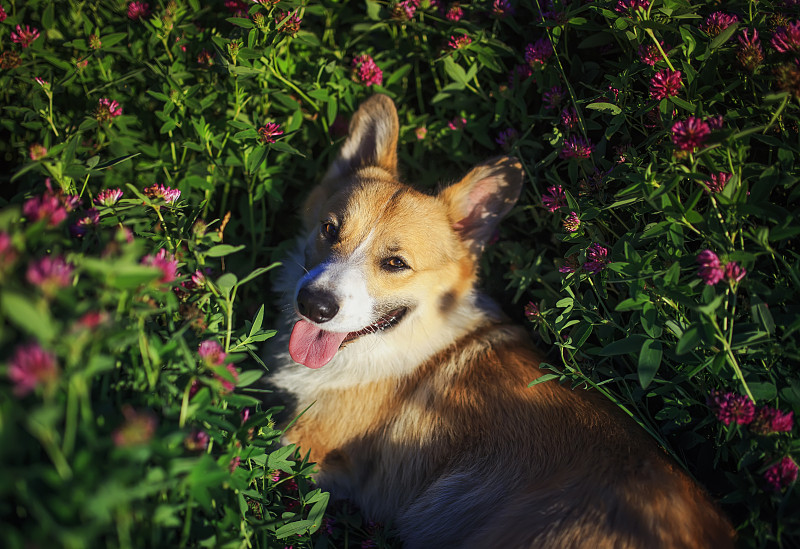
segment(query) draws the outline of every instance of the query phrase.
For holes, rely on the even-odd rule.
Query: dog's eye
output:
[[[338,227],[334,223],[330,222],[324,222],[321,226],[320,232],[323,237],[330,241],[336,240],[338,233]]]
[[[410,268],[406,262],[402,259],[398,257],[391,257],[382,261],[381,266],[384,270],[394,272],[404,270]]]

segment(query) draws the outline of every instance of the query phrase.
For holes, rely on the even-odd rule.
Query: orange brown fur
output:
[[[336,497],[353,499],[369,518],[395,525],[406,547],[656,548],[733,547],[734,530],[706,494],[661,451],[636,423],[605,398],[593,391],[573,390],[551,381],[527,387],[541,375],[540,356],[521,328],[513,326],[474,288],[480,251],[498,221],[512,206],[522,185],[522,172],[516,160],[503,157],[479,166],[458,183],[431,197],[404,185],[396,179],[397,119],[389,99],[376,95],[356,115],[342,153],[307,203],[305,224],[311,235],[302,246],[305,274],[300,284],[330,263],[356,265],[369,297],[377,303],[410,303],[406,318],[383,333],[370,334],[345,343],[331,362],[318,370],[306,370],[289,359],[273,377],[276,385],[295,394],[298,412],[312,405],[285,435],[319,463],[318,483]],[[381,268],[382,258],[399,253],[410,267],[396,272]],[[316,236],[316,225],[332,219],[340,230],[335,240]],[[296,283],[303,270],[286,284]]]

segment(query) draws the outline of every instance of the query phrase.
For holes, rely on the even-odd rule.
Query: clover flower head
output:
[[[649,8],[650,2],[649,0],[618,0],[618,1],[615,7],[615,11],[622,14],[631,14],[637,11],[645,11]]]
[[[566,196],[563,187],[560,185],[548,187],[546,191],[542,196],[542,203],[547,210],[552,213],[561,208],[567,206]]]
[[[69,227],[70,234],[75,237],[83,237],[88,232],[90,228],[95,227],[99,222],[100,217],[97,209],[91,208],[81,214],[72,226]]]
[[[184,445],[187,450],[197,452],[204,451],[207,449],[210,438],[206,432],[201,430],[193,430],[184,440]]]
[[[31,27],[26,24],[24,28],[20,25],[17,25],[14,31],[12,31],[10,35],[12,42],[19,44],[23,48],[28,48],[40,35],[39,30]]]
[[[532,67],[545,65],[554,52],[551,42],[547,37],[543,37],[534,42],[527,45],[525,49],[525,60],[528,65]]]
[[[707,399],[708,406],[720,422],[727,426],[733,423],[743,425],[751,424],[755,416],[755,407],[753,403],[747,396],[738,394],[731,392],[724,392],[717,390],[712,390]]]
[[[278,27],[278,31],[293,37],[299,32],[300,27],[302,20],[298,13],[298,9],[287,13],[279,10],[275,23]]]
[[[58,379],[59,369],[54,355],[44,350],[36,343],[17,346],[9,364],[8,375],[14,387],[14,394],[19,397],[25,396],[41,385],[50,385]]]
[[[29,156],[32,161],[39,161],[47,155],[47,148],[42,145],[38,143],[33,143],[29,148]]]
[[[414,16],[420,4],[419,0],[403,0],[397,3],[394,8],[393,13],[394,17],[403,18],[407,20],[411,20]]]
[[[776,493],[781,491],[788,487],[796,481],[798,476],[798,465],[791,457],[787,456],[768,468],[764,473],[764,479]]]
[[[461,20],[464,14],[463,10],[458,2],[453,4],[446,10],[445,17],[448,20],[454,22]]]
[[[724,275],[725,279],[732,283],[738,282],[742,280],[746,275],[747,271],[735,262],[730,262],[725,265],[724,270]]]
[[[800,52],[800,20],[794,22],[790,22],[786,25],[778,28],[769,42],[776,51],[783,53],[795,53]]]
[[[598,243],[593,243],[586,251],[586,258],[588,261],[583,264],[583,268],[587,271],[593,274],[596,274],[602,271],[606,266],[608,262],[608,258],[609,250],[605,247]]]
[[[708,123],[697,117],[691,116],[685,120],[676,122],[672,127],[672,141],[680,151],[690,151],[702,146],[710,134],[711,129]]]
[[[181,194],[180,190],[163,185],[154,184],[154,185],[145,188],[143,192],[148,197],[152,199],[157,198],[161,198],[168,204],[172,204],[176,202]]]
[[[520,136],[516,129],[512,128],[506,128],[500,132],[494,141],[504,149],[508,150],[513,142]]]
[[[558,108],[561,104],[565,96],[565,90],[560,86],[554,86],[542,95],[542,100],[544,104],[546,109],[551,110]]]
[[[360,82],[367,86],[382,85],[383,76],[382,71],[377,65],[372,57],[366,54],[354,58],[352,63],[354,72],[354,79],[358,82]]]
[[[464,117],[456,116],[448,122],[448,128],[453,131],[457,131],[461,130],[466,127],[467,123],[467,119]]]
[[[121,199],[123,195],[123,191],[118,188],[114,189],[105,189],[98,193],[98,194],[95,198],[95,203],[99,205],[106,206],[111,206],[117,203]]]
[[[133,1],[128,4],[127,11],[127,15],[129,19],[134,20],[140,20],[148,16],[151,11],[149,3],[137,1]]]
[[[58,289],[66,287],[70,285],[72,280],[73,267],[61,256],[45,256],[29,264],[26,274],[26,279],[30,284],[40,287],[46,295],[54,295]]]
[[[123,424],[112,433],[112,440],[116,446],[124,448],[143,445],[150,441],[155,432],[157,424],[156,418],[152,413],[145,411],[135,411],[131,406],[127,405],[121,410],[125,419]]]
[[[104,122],[109,121],[121,115],[123,110],[117,101],[106,98],[102,98],[98,101],[98,105],[95,111],[95,118],[100,122]]]
[[[161,248],[155,255],[148,255],[141,259],[141,264],[158,268],[161,272],[161,276],[158,281],[161,284],[167,284],[171,282],[176,278],[178,262],[173,255],[168,253],[165,249]]]
[[[738,61],[744,68],[750,72],[754,72],[757,67],[764,61],[764,52],[759,39],[758,31],[752,28],[752,34],[748,34],[748,29],[744,29],[738,39],[739,45],[736,51],[736,56]]]
[[[650,42],[640,45],[637,52],[641,61],[646,64],[652,66],[663,59],[661,53],[656,45]],[[665,45],[663,41],[660,41],[660,45],[665,52],[669,51],[670,47]]]
[[[259,139],[262,143],[267,144],[276,143],[276,138],[283,134],[283,132],[280,128],[280,124],[270,122],[263,126],[258,129]]]
[[[562,159],[571,158],[585,159],[589,158],[594,150],[594,145],[586,138],[579,136],[572,136],[565,139],[563,148],[559,155]]]
[[[206,340],[201,342],[198,349],[198,353],[201,358],[207,365],[212,366],[220,365],[224,362],[227,355],[223,350],[220,344],[214,340]]]
[[[579,217],[576,212],[572,211],[562,222],[564,228],[569,232],[576,232],[580,226],[581,222]]]
[[[540,311],[537,305],[533,301],[529,301],[524,308],[524,315],[528,320],[532,320],[540,316]]]
[[[449,40],[448,45],[451,49],[461,49],[465,47],[472,42],[471,38],[465,34],[459,36],[451,35]]]
[[[701,30],[714,37],[718,36],[721,32],[739,21],[739,17],[733,14],[728,14],[720,10],[709,15],[699,27]]]
[[[574,130],[578,127],[579,123],[578,113],[574,107],[570,106],[562,110],[560,117],[561,124],[568,130]]]
[[[664,69],[656,73],[651,79],[649,89],[651,98],[659,100],[663,99],[667,97],[676,96],[679,92],[682,86],[681,79],[681,72],[668,69]]]
[[[515,14],[515,10],[511,4],[510,0],[494,0],[492,6],[491,14],[499,18],[504,18],[508,16],[512,16]]]
[[[766,435],[782,432],[791,432],[793,428],[793,412],[791,411],[785,413],[777,409],[770,406],[764,406],[758,409],[750,426],[751,431],[759,434]]]
[[[714,285],[721,281],[725,276],[725,271],[717,255],[712,251],[707,249],[700,252],[696,257],[696,261],[700,266],[697,275],[708,285]]]
[[[706,183],[708,190],[707,192],[716,193],[721,192],[725,187],[731,178],[733,174],[726,172],[718,172],[710,175],[711,181]]]

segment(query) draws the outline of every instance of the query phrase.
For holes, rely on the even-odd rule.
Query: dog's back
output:
[[[479,255],[500,218],[512,207],[522,187],[522,171],[515,159],[499,158],[473,169],[463,180],[434,196],[423,195],[396,180],[397,119],[391,100],[376,95],[359,110],[337,161],[307,202],[305,220],[309,235],[301,244],[296,274],[287,273],[286,290],[292,293],[297,314],[288,347],[291,356],[273,377],[273,383],[296,396],[297,412],[311,406],[286,435],[319,463],[318,483],[336,497],[353,499],[368,517],[395,525],[407,547],[699,547],[732,547],[733,530],[706,495],[664,455],[634,421],[596,392],[568,388],[551,381],[527,386],[541,375],[539,356],[522,329],[509,324],[491,302],[474,289]]]

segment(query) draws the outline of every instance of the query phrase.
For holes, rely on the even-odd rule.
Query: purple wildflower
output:
[[[452,120],[448,122],[448,129],[455,131],[462,130],[467,124],[467,120],[465,117],[456,116]]]
[[[109,121],[121,115],[123,110],[117,101],[106,98],[102,98],[98,101],[98,105],[95,111],[95,118],[100,122],[104,122]]]
[[[26,274],[26,279],[30,284],[40,287],[46,295],[52,295],[59,289],[70,285],[72,279],[73,267],[60,256],[46,256],[31,263],[28,268]]]
[[[181,191],[164,185],[153,185],[149,187],[146,187],[143,192],[148,197],[152,199],[161,198],[168,204],[172,204],[177,201],[181,194]]]
[[[581,222],[579,217],[576,212],[572,211],[562,222],[565,229],[569,232],[576,232],[580,226]]]
[[[770,42],[773,48],[782,53],[800,52],[800,21],[794,22],[789,22],[787,25],[779,27],[775,32]]]
[[[450,6],[447,10],[445,14],[446,19],[453,22],[456,22],[462,19],[464,13],[458,2],[456,2]]]
[[[9,364],[8,375],[14,386],[14,394],[19,397],[25,396],[42,384],[50,385],[57,380],[59,371],[55,356],[45,351],[36,343],[17,346]]]
[[[707,404],[711,410],[720,422],[727,426],[733,423],[744,425],[750,424],[753,420],[755,416],[755,407],[752,401],[746,396],[737,394],[730,392],[724,392],[717,390],[712,390],[707,399]]]
[[[566,197],[562,185],[550,186],[542,197],[542,202],[545,208],[550,212],[554,212],[562,207],[567,207]]]
[[[298,13],[298,9],[287,13],[278,9],[275,23],[278,28],[278,31],[293,37],[299,32],[300,27],[302,20]]]
[[[27,25],[23,29],[21,25],[17,25],[14,31],[12,31],[10,35],[12,42],[19,44],[23,48],[27,48],[38,38],[40,34],[38,30]]]
[[[538,307],[533,301],[529,301],[524,308],[524,314],[527,319],[531,321],[540,316],[540,312]]]
[[[513,128],[507,128],[501,131],[495,141],[498,144],[504,149],[506,150],[510,149],[512,142],[516,140],[519,136],[517,130]]]
[[[560,117],[561,123],[565,128],[567,130],[573,130],[577,129],[579,120],[577,112],[574,107],[570,106],[562,110]]]
[[[750,425],[750,429],[758,434],[767,435],[782,432],[791,432],[793,428],[793,412],[791,411],[785,413],[775,408],[768,406],[763,406],[756,412],[755,417]]]
[[[499,18],[504,18],[508,16],[513,16],[515,13],[515,11],[509,0],[494,0],[492,6],[492,15]]]
[[[123,424],[112,433],[112,439],[115,445],[119,447],[129,447],[142,445],[147,443],[152,437],[155,432],[157,421],[154,415],[149,412],[137,412],[131,406],[127,405],[122,410],[125,420]]]
[[[283,132],[280,128],[280,124],[270,122],[263,126],[258,129],[259,139],[263,144],[270,144],[276,142],[276,138],[283,134]]]
[[[100,218],[98,210],[94,208],[90,208],[83,213],[69,229],[72,236],[77,237],[83,237],[90,229],[98,224]]]
[[[547,37],[543,37],[533,43],[526,46],[525,53],[525,60],[528,65],[532,67],[537,65],[541,66],[545,65],[554,52],[552,45]]]
[[[204,340],[199,346],[198,353],[206,365],[213,366],[221,365],[225,360],[227,355],[223,351],[221,346],[216,340]]]
[[[116,189],[105,189],[100,192],[94,199],[96,204],[104,206],[111,206],[115,204],[120,200],[123,195],[123,191],[118,188]]]
[[[566,274],[575,272],[580,266],[577,256],[573,255],[566,258],[564,264],[559,267],[559,272]]]
[[[583,268],[593,274],[596,274],[602,271],[606,266],[608,262],[608,258],[609,250],[603,246],[597,243],[593,243],[586,251],[586,257],[588,261],[583,264]]]
[[[639,58],[644,63],[653,66],[662,59],[661,53],[654,43],[647,43],[639,46],[638,51]],[[669,46],[665,46],[662,40],[660,43],[665,52],[669,51]]]
[[[508,78],[508,82],[510,86],[514,85],[515,81],[520,82],[524,81],[531,77],[533,73],[533,70],[530,65],[526,64],[517,64],[512,70],[509,74]]]
[[[713,251],[706,249],[697,255],[696,260],[700,267],[697,274],[707,285],[714,285],[721,281],[725,276],[725,272],[718,257]]]
[[[711,131],[710,127],[708,123],[694,116],[690,116],[686,120],[676,122],[672,127],[672,140],[679,150],[686,151],[690,151],[702,145],[708,137]]]
[[[134,1],[130,2],[127,8],[127,16],[132,20],[139,20],[146,17],[150,14],[150,5],[145,2]]]
[[[766,470],[764,474],[764,479],[775,491],[779,492],[795,482],[798,476],[798,466],[791,457],[786,456]]]
[[[744,68],[750,72],[754,72],[757,67],[761,64],[764,59],[764,53],[759,39],[758,30],[752,29],[752,36],[748,36],[748,30],[744,29],[738,39],[739,43],[736,53],[737,59]]]
[[[711,36],[717,37],[721,32],[739,21],[739,16],[718,11],[709,15],[704,22],[700,24],[699,28]]]
[[[415,14],[419,6],[419,0],[404,0],[397,3],[394,8],[393,13],[396,17],[400,17],[409,20],[411,20]]]
[[[659,100],[677,95],[681,88],[681,72],[665,69],[656,73],[652,78],[650,82],[650,98]]]
[[[564,146],[559,155],[562,159],[571,158],[589,158],[594,150],[594,145],[588,140],[579,136],[570,136],[564,142]]]
[[[352,63],[353,67],[355,80],[360,82],[367,86],[377,85],[381,85],[383,76],[382,71],[376,64],[371,56],[367,55],[363,55],[353,59]]]
[[[177,271],[178,262],[175,260],[173,255],[168,253],[165,249],[161,249],[154,255],[148,255],[141,259],[141,264],[158,268],[161,272],[161,276],[158,281],[161,284],[167,284],[175,280]]]
[[[560,86],[555,86],[543,94],[542,99],[546,109],[549,110],[555,109],[559,107],[565,96],[565,90]]]
[[[732,174],[725,172],[719,172],[710,175],[711,181],[706,183],[707,188],[708,188],[707,192],[716,193],[721,192],[725,187],[731,178]]]
[[[29,146],[29,155],[32,161],[39,161],[47,155],[47,148],[40,144],[36,143]]]
[[[741,281],[743,279],[747,272],[744,268],[740,267],[736,262],[730,262],[725,265],[724,270],[724,275],[725,279],[732,283]]]
[[[184,440],[184,445],[187,449],[187,450],[196,452],[203,451],[207,449],[210,438],[208,434],[201,430],[193,430]]]
[[[465,47],[472,42],[471,38],[465,34],[463,34],[457,37],[451,34],[448,46],[452,49],[461,49]]]
[[[650,4],[649,0],[619,0],[616,5],[614,9],[619,13],[624,14],[631,14],[639,10],[646,11]]]

